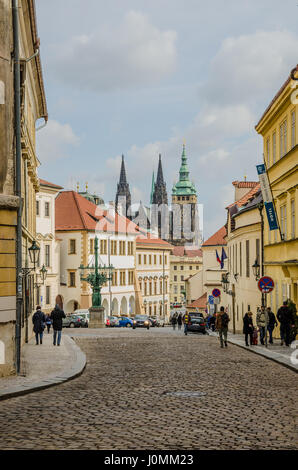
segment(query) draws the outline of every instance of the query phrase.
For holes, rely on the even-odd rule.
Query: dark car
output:
[[[73,328],[75,327],[77,328],[82,327],[86,327],[88,324],[84,318],[77,315],[69,315],[65,317],[67,318],[63,318],[62,322],[64,322],[62,324],[64,328],[67,327]]]
[[[150,326],[155,327],[159,327],[160,325],[160,324],[157,318],[155,317],[149,317],[150,325]]]
[[[148,316],[146,315],[136,315],[133,320],[133,329],[135,329],[136,327],[140,327],[147,328],[149,331],[150,325],[150,321]]]
[[[204,334],[206,334],[206,322],[202,314],[200,313],[189,313],[189,320],[187,326],[187,331],[184,333],[187,334],[187,332],[198,332]]]

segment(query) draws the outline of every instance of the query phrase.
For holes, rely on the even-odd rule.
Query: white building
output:
[[[39,266],[36,273],[39,273],[43,265],[47,269],[47,274],[44,284],[39,274],[37,277],[36,302],[42,306],[42,310],[47,313],[51,311],[59,300],[58,296],[60,284],[60,253],[59,242],[56,238],[55,233],[55,200],[62,187],[44,180],[40,178],[40,190],[37,194],[36,199],[36,229],[37,235],[36,237],[40,247],[40,251]]]
[[[102,304],[105,309],[105,315],[116,314],[122,314],[133,315],[138,312],[138,303],[135,298],[136,282],[135,258],[136,248],[136,238],[139,233],[138,227],[126,218],[115,213],[114,209],[104,210],[86,199],[74,191],[65,191],[60,193],[56,201],[56,234],[60,241],[60,294],[65,312],[70,313],[79,308],[89,308],[92,303],[92,290],[88,283],[80,280],[79,265],[90,266],[94,265],[95,244],[95,237],[98,237],[99,249],[99,264],[104,265],[114,265],[113,278],[106,283],[101,289]]]
[[[155,315],[169,319],[170,311],[170,255],[172,247],[169,243],[156,237],[154,234],[148,234],[137,237],[136,266],[139,286],[143,301],[144,313],[150,315]]]

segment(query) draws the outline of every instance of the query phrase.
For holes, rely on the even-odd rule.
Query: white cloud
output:
[[[136,11],[130,11],[125,15],[121,25],[104,25],[99,29],[88,34],[73,37],[65,44],[53,47],[53,65],[58,78],[81,89],[95,91],[102,91],[129,88],[134,88],[138,86],[149,86],[160,81],[164,77],[168,75],[174,70],[176,63],[176,32],[171,30],[167,31],[161,31],[151,24],[146,16]]]
[[[81,140],[76,136],[69,124],[62,124],[55,120],[49,120],[46,127],[37,132],[37,154],[39,159],[42,163],[58,159],[70,157],[71,148],[77,146]]]

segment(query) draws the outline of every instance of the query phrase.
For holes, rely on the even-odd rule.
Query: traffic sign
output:
[[[219,297],[221,295],[221,291],[219,289],[215,288],[212,292],[213,297]]]
[[[213,295],[209,295],[208,299],[208,303],[211,305],[215,304],[214,303],[214,299]]]
[[[214,304],[220,304],[220,297],[215,297],[214,300]]]
[[[263,276],[258,282],[258,287],[261,292],[267,294],[265,293],[270,293],[274,288],[274,282],[272,278],[268,276]]]

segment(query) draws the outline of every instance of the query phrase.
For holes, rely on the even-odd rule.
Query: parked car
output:
[[[106,320],[106,327],[115,327],[119,326],[119,317],[115,316],[108,316]]]
[[[133,320],[133,329],[135,329],[136,327],[140,327],[147,328],[149,331],[150,325],[150,321],[148,316],[146,315],[136,315]]]
[[[125,316],[121,316],[119,320],[118,325],[120,327],[132,327],[133,325],[133,320],[130,318]]]
[[[64,327],[68,327],[72,328],[76,327],[77,328],[82,327],[86,327],[86,322],[84,318],[80,316],[71,314],[72,315],[67,315],[65,319],[64,317],[62,320],[62,326]]]
[[[149,316],[150,326],[155,327],[159,327],[160,325],[160,323],[157,317],[155,316],[151,316],[150,318]]]
[[[83,318],[84,318],[85,322],[86,322],[85,327],[88,327],[89,325],[90,317],[89,310],[87,309],[79,309],[74,311],[73,315],[80,316]]]
[[[186,335],[188,331],[189,332],[197,332],[201,333],[206,334],[206,322],[202,314],[200,313],[190,312],[189,315],[189,319],[187,327],[187,332],[185,332]]]

